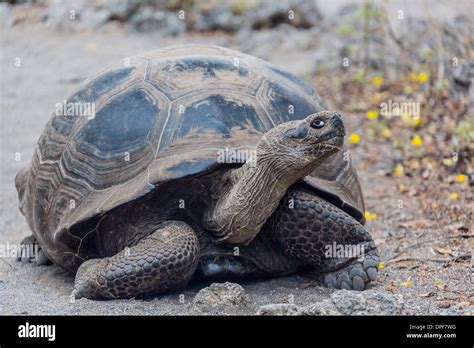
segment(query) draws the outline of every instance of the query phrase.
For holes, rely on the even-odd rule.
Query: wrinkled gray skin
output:
[[[305,119],[281,124],[264,134],[257,145],[256,156],[239,168],[223,169],[179,183],[189,192],[201,192],[200,198],[190,197],[192,213],[186,215],[165,207],[166,203],[154,201],[156,207],[152,214],[140,216],[122,223],[120,215],[132,214],[133,202],[103,224],[105,229],[129,229],[123,234],[128,237],[124,245],[117,245],[115,240],[106,241],[110,249],[115,250],[109,257],[88,260],[81,264],[77,272],[73,293],[76,298],[106,299],[150,296],[184,287],[195,274],[208,278],[235,278],[283,275],[306,269],[320,276],[323,283],[330,287],[362,290],[376,278],[378,258],[377,251],[370,235],[354,218],[297,183],[313,171],[329,156],[342,148],[345,131],[340,115],[334,112],[324,111],[309,116]],[[359,245],[365,257],[326,257],[326,246],[334,243]],[[156,197],[169,197],[175,188],[172,183]]]
[[[263,135],[257,146],[256,160],[248,162],[240,168],[228,172],[226,177],[228,181],[219,187],[220,194],[214,209],[208,211],[204,226],[229,243],[248,243],[253,239],[275,209],[289,187],[312,172],[325,158],[339,150],[343,145],[344,128],[339,115],[328,112],[321,112],[300,121],[293,121],[282,124]],[[318,129],[311,126],[315,121],[323,122],[324,126]]]

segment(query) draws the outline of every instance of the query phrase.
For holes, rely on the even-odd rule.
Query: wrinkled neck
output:
[[[231,184],[229,188],[223,192],[216,205],[211,217],[207,222],[207,228],[215,232],[221,239],[233,244],[248,243],[257,235],[263,225],[276,208],[290,186],[311,172],[310,168],[295,170],[296,166],[291,164],[291,158],[284,158],[280,156],[260,155],[256,163],[248,162],[241,167],[233,170],[228,173]]]

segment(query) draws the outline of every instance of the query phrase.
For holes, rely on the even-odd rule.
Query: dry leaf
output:
[[[305,289],[308,288],[313,287],[315,286],[315,282],[310,281],[308,282],[302,283],[297,286],[297,287],[301,289]]]
[[[418,230],[418,229],[431,226],[431,221],[424,219],[420,219],[418,220],[414,220],[402,223],[402,224],[398,225],[402,227],[407,227]]]
[[[426,298],[431,297],[435,295],[435,293],[431,292],[427,292],[429,293],[420,294],[420,297],[424,297]]]
[[[462,230],[460,231],[468,232],[469,230],[469,226],[462,222],[457,222],[459,223],[456,223],[449,225],[449,229],[455,231]]]
[[[439,303],[439,307],[442,308],[449,308],[451,305],[452,304],[448,301],[443,301]]]
[[[470,302],[466,301],[463,301],[458,303],[458,307],[466,307],[470,306]]]
[[[390,291],[396,289],[397,287],[395,284],[391,283],[389,284],[385,287],[385,289]]]
[[[431,173],[430,172],[429,170],[424,170],[421,175],[423,179],[427,179],[429,178]]]
[[[452,250],[445,248],[434,248],[435,251],[442,255],[450,255],[452,254]]]

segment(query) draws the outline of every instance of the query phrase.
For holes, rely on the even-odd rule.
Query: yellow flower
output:
[[[405,94],[409,94],[413,92],[413,88],[410,86],[405,86],[404,88],[404,92]]]
[[[459,183],[463,183],[466,179],[466,176],[464,174],[460,174],[455,177],[455,181]]]
[[[394,175],[399,177],[402,176],[403,176],[404,172],[404,168],[402,164],[400,164],[400,163],[396,165],[394,169]]]
[[[422,144],[422,138],[418,135],[414,135],[416,136],[413,136],[411,140],[411,144],[414,146],[421,146]]]
[[[412,117],[411,125],[414,127],[415,127],[421,124],[421,117],[419,116],[416,116]]]
[[[421,117],[419,116],[412,116],[408,114],[402,114],[401,117],[402,121],[408,125],[412,127],[416,127],[421,124]]]
[[[444,158],[442,161],[442,163],[446,166],[452,166],[453,164],[453,160],[450,158]]]
[[[379,114],[377,110],[372,110],[374,109],[367,111],[367,118],[370,120],[374,120],[378,118]]]
[[[429,74],[425,72],[422,72],[418,73],[413,71],[411,72],[410,72],[408,76],[409,80],[413,81],[414,82],[423,83],[427,82],[429,78]]]
[[[435,283],[436,286],[443,286],[445,283],[441,280],[436,280]]]
[[[457,192],[453,192],[449,195],[449,199],[453,200],[457,200],[459,196]]]
[[[373,77],[371,81],[373,85],[377,86],[378,87],[382,84],[384,80],[383,77],[379,76],[374,76],[376,77]]]
[[[429,76],[427,73],[423,72],[422,72],[418,74],[417,79],[419,83],[424,83],[428,80]]]
[[[382,135],[386,138],[390,138],[392,136],[392,132],[387,128],[384,128],[382,131]]]
[[[415,82],[418,81],[418,74],[415,72],[410,72],[408,76],[408,77],[410,80]]]
[[[366,221],[372,221],[376,219],[377,218],[377,214],[376,213],[372,213],[368,211],[367,210],[364,214],[364,215],[366,219]]]
[[[360,142],[360,136],[356,133],[351,133],[349,137],[349,142],[353,144],[356,144]]]
[[[401,286],[413,286],[413,282],[409,281],[408,281],[401,283]]]
[[[379,261],[379,263],[377,264],[377,268],[380,272],[380,270],[384,269],[385,266],[383,261]]]
[[[405,185],[403,184],[399,184],[398,188],[401,193],[407,192],[408,191]]]

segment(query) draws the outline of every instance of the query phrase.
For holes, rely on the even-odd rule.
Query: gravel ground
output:
[[[1,32],[0,39],[1,54],[0,59],[1,78],[0,105],[2,126],[0,130],[1,144],[1,158],[0,243],[18,243],[30,233],[25,220],[18,210],[17,196],[13,180],[16,173],[28,163],[37,140],[43,129],[56,102],[73,90],[78,83],[107,64],[137,53],[173,44],[188,43],[210,43],[240,49],[226,34],[193,36],[186,35],[175,38],[164,38],[155,33],[139,34],[125,33],[114,27],[105,27],[96,33],[62,34],[39,28],[33,30],[11,29]],[[465,260],[448,263],[392,260],[401,257],[434,258],[436,248],[454,248],[471,250],[467,238],[446,238],[446,227],[411,229],[403,223],[423,218],[415,201],[406,202],[405,210],[397,209],[398,192],[392,180],[377,173],[379,163],[369,164],[362,160],[366,154],[356,148],[353,155],[359,171],[366,198],[367,210],[377,212],[379,218],[366,224],[379,247],[385,266],[373,288],[377,291],[389,295],[403,295],[403,314],[474,314],[470,262]],[[83,299],[70,303],[69,298],[73,285],[73,277],[57,266],[37,266],[18,263],[11,259],[0,259],[0,314],[44,314],[155,315],[170,314],[175,315],[196,314],[192,306],[192,300],[199,290],[208,284],[192,283],[182,294],[173,294],[149,300],[92,301]],[[221,314],[253,314],[261,305],[293,302],[298,306],[307,306],[329,298],[330,291],[300,275],[276,279],[246,282],[242,284],[253,305],[240,311],[226,310]],[[281,51],[265,58],[301,75],[294,50]],[[388,150],[381,147],[374,150],[381,154]],[[16,58],[21,59],[21,67],[15,67]],[[22,155],[20,160],[15,159],[16,152]],[[346,120],[352,128],[357,123]]]

